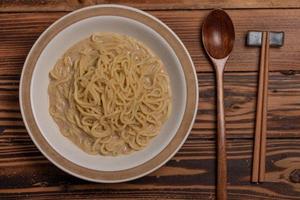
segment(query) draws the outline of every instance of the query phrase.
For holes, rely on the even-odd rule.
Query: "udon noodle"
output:
[[[110,155],[114,156],[140,150],[146,147],[149,143],[160,131],[161,127],[170,115],[171,109],[171,94],[168,74],[165,71],[162,61],[140,42],[128,36],[112,33],[98,33],[91,36],[76,44],[68,50],[57,62],[49,74],[50,78],[50,83],[48,89],[50,104],[49,112],[60,129],[61,133],[87,153],[92,154]]]

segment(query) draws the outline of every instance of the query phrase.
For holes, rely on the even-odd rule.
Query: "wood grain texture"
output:
[[[203,140],[196,135],[191,136],[173,159],[157,171],[146,177],[126,183],[118,184],[96,184],[80,180],[69,175],[63,172],[47,161],[39,152],[29,138],[26,133],[12,133],[19,136],[17,140],[10,140],[7,138],[0,138],[0,198],[7,199],[19,197],[21,199],[52,199],[56,197],[60,199],[90,199],[97,198],[102,199],[127,197],[125,198],[130,199],[214,199],[215,171],[215,142],[211,140]],[[229,180],[228,189],[229,199],[263,199],[267,200],[276,199],[299,199],[300,191],[300,187],[299,182],[292,182],[293,176],[300,167],[300,154],[299,139],[292,139],[280,140],[274,139],[267,142],[267,158],[266,183],[259,185],[250,183],[250,176],[252,152],[252,141],[246,140],[228,140],[228,154]]]
[[[143,178],[123,184],[96,184],[80,180],[69,175],[54,166],[39,153],[26,132],[21,116],[18,101],[18,85],[23,63],[30,48],[41,33],[54,21],[67,13],[55,11],[70,11],[85,6],[109,1],[44,1],[22,0],[16,1],[0,0],[0,141],[0,199],[8,200],[13,199],[43,200],[62,199],[207,199],[215,199],[215,136],[216,130],[215,107],[215,80],[212,68],[200,45],[200,26],[209,9],[215,7],[227,8],[237,30],[237,41],[232,55],[227,65],[224,79],[225,91],[225,105],[228,139],[227,147],[229,162],[229,199],[239,200],[262,199],[268,200],[279,199],[300,199],[300,101],[300,42],[298,38],[300,34],[300,2],[296,0],[272,0],[264,1],[254,0],[242,1],[238,0],[216,1],[169,0],[161,2],[156,0],[131,1],[127,0],[122,3],[146,10],[163,21],[177,33],[187,47],[192,56],[198,73],[200,98],[197,118],[187,142],[174,158],[159,170]],[[244,47],[246,31],[253,30],[276,30],[285,32],[285,45],[279,49],[270,49],[270,69],[268,126],[266,182],[260,185],[254,185],[250,183],[253,142],[254,122],[258,76],[257,76],[259,48],[248,48]],[[264,8],[292,8],[294,9],[264,9]],[[120,0],[115,0],[108,3],[120,3]]]
[[[300,15],[300,9],[278,9],[274,10],[270,9],[263,9],[259,10],[230,10],[228,12],[234,23],[236,30],[236,42],[231,56],[227,64],[225,71],[257,71],[259,58],[259,49],[254,47],[252,48],[245,46],[245,37],[248,30],[264,30],[285,31],[285,43],[283,47],[279,48],[272,48],[270,52],[270,71],[291,70],[291,74],[295,71],[300,71],[300,41],[298,37],[300,34],[300,25],[299,21]],[[57,19],[67,13],[22,13],[0,14],[0,40],[1,44],[0,49],[0,74],[4,72],[20,72],[25,58],[33,43],[46,28]],[[208,11],[151,11],[150,13],[159,18],[175,31],[182,40],[188,49],[192,57],[198,72],[209,72],[213,70],[203,50],[200,39],[200,26],[204,18],[208,13]],[[14,64],[14,67],[9,67]]]
[[[292,74],[277,72],[270,72],[269,93],[268,130],[268,138],[273,138],[300,137],[300,119],[299,115],[300,109],[300,73]],[[227,138],[253,138],[255,119],[257,86],[256,86],[258,77],[256,72],[230,72],[224,74],[225,96],[225,106],[227,133]],[[215,101],[215,79],[213,73],[198,73],[199,85],[199,103],[198,112],[195,123],[192,130],[192,134],[200,134],[202,138],[214,138],[216,130]],[[0,128],[6,131],[25,130],[20,113],[18,99],[18,93],[19,75],[10,75],[0,75]]]
[[[237,9],[262,8],[296,8],[300,7],[300,2],[297,0],[263,0],[265,1],[257,0],[249,0],[245,1],[237,0],[215,1],[207,0],[163,0],[165,1],[157,0],[91,0],[68,0],[64,1],[58,0],[42,0],[44,1],[36,0],[0,0],[0,12],[29,12],[48,11],[70,11],[81,8],[87,6],[95,5],[100,4],[119,4],[136,7],[140,9],[147,10],[164,10],[185,9],[189,10],[198,9],[209,9],[216,8]]]

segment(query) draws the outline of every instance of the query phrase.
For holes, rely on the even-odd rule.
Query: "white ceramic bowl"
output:
[[[184,72],[184,67],[178,57],[174,49],[162,35],[146,24],[138,20],[127,17],[109,14],[88,16],[67,25],[70,18],[75,17],[83,13],[92,12],[96,9],[104,10],[109,8],[125,10],[136,13],[151,19],[158,23],[172,34],[180,44],[183,51],[188,54],[180,40],[167,26],[157,19],[150,15],[142,11],[129,7],[114,5],[101,5],[86,8],[73,12],[61,18],[47,29],[40,37],[32,48],[24,65],[24,69],[21,80],[20,91],[20,96],[24,95],[22,82],[29,80],[25,79],[26,68],[36,50],[42,48],[34,63],[31,75],[29,92],[30,105],[35,124],[39,130],[39,133],[57,154],[77,166],[90,170],[111,173],[118,171],[126,172],[126,170],[133,169],[146,163],[151,160],[162,152],[176,135],[181,124],[186,110],[187,102],[187,76]],[[163,126],[160,132],[145,149],[131,154],[115,157],[96,155],[90,155],[84,152],[69,140],[61,134],[56,124],[49,113],[49,101],[47,89],[49,82],[49,72],[53,67],[57,60],[63,55],[66,50],[79,41],[97,32],[113,32],[128,35],[142,42],[161,58],[165,66],[170,78],[172,97],[172,106],[173,108],[171,116]],[[95,179],[73,171],[63,164],[55,161],[36,139],[25,116],[24,103],[20,98],[20,104],[25,123],[29,133],[37,146],[46,157],[59,167],[75,176],[89,180],[100,182],[117,182],[130,180],[144,175],[154,170],[163,164],[174,155],[183,143],[188,135],[187,132],[178,144],[178,147],[164,160],[145,172],[130,177],[111,180],[99,178]],[[51,34],[51,30],[60,28],[61,24],[64,26],[54,34],[45,45],[41,45],[44,38]],[[196,109],[192,113],[193,117],[188,126],[187,131],[190,131],[195,115]],[[197,101],[198,94],[196,89],[195,107],[197,108]],[[196,75],[193,69],[193,79],[197,80]],[[191,58],[188,56],[190,63],[192,63]]]

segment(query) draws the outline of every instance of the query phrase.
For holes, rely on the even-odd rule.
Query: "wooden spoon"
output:
[[[217,200],[227,200],[227,169],[226,146],[225,121],[224,108],[223,83],[223,79],[224,69],[225,65],[234,46],[235,34],[233,23],[227,13],[220,9],[216,9],[218,10],[214,10],[208,15],[203,24],[202,31],[202,39],[204,47],[214,66],[216,72],[217,88],[217,117],[218,121],[217,132],[217,161],[218,167],[217,174],[218,178],[217,183]]]

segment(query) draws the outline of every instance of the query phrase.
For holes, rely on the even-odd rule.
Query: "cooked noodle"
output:
[[[50,113],[59,127],[62,134],[70,139],[77,145],[86,152],[91,154],[112,155],[127,154],[131,152],[140,150],[147,146],[150,140],[158,134],[163,123],[167,120],[171,111],[171,95],[168,74],[164,71],[162,61],[156,56],[146,47],[141,43],[130,37],[113,33],[98,33],[76,44],[65,53],[62,59],[59,59],[50,73],[50,83],[48,88],[50,103]]]

